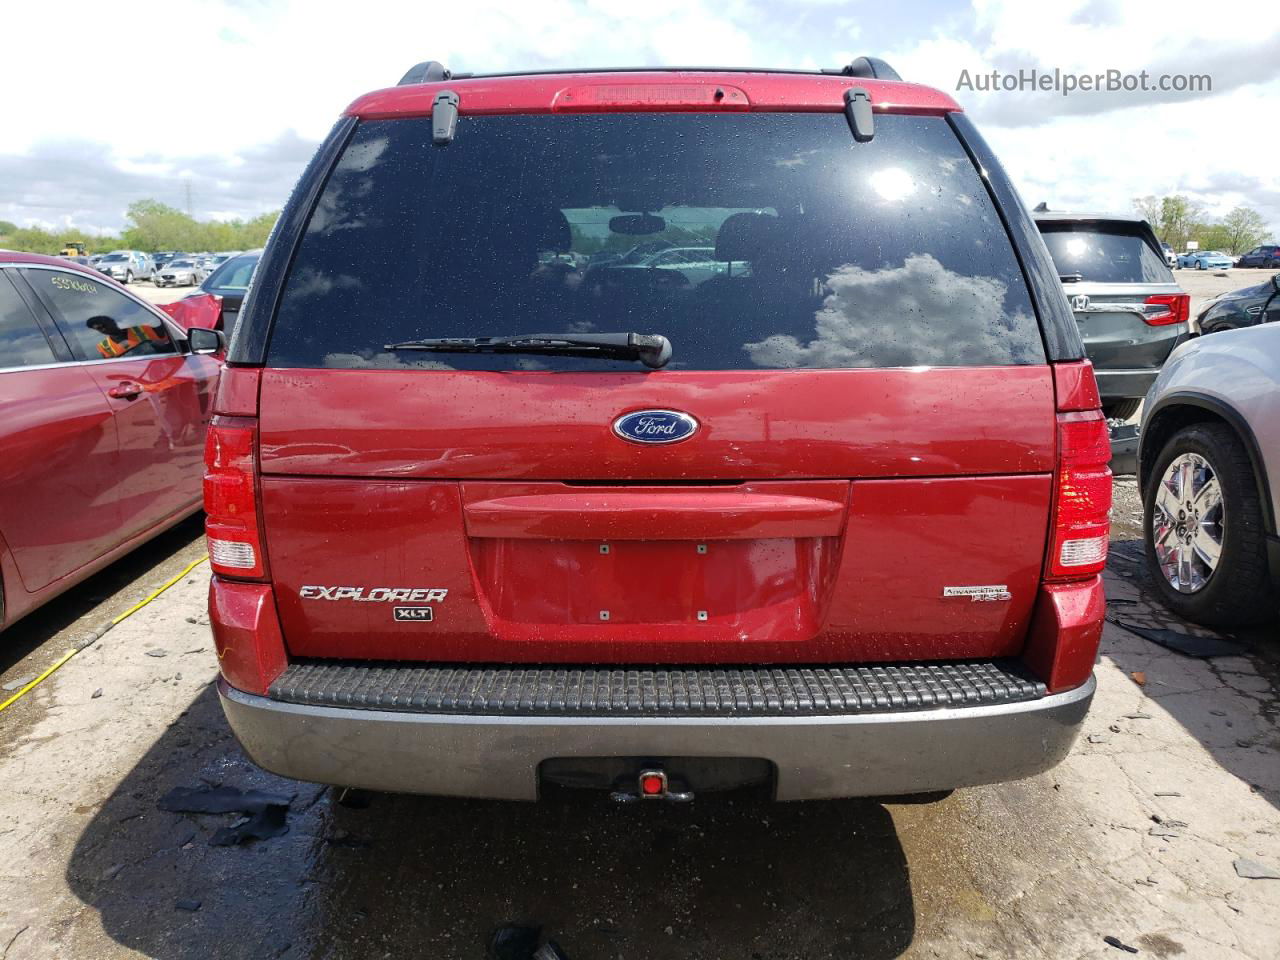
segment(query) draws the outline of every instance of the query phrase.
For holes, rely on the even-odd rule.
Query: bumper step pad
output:
[[[277,701],[298,704],[433,714],[608,717],[791,716],[866,714],[1014,703],[1039,699],[1047,694],[1044,683],[1031,678],[1016,661],[739,668],[675,667],[613,667],[400,665],[326,661],[291,664],[271,686],[268,696]]]

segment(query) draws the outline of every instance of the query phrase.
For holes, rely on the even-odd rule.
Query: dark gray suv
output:
[[[1109,418],[1129,419],[1138,411],[1141,401],[1175,346],[1188,336],[1190,299],[1175,282],[1161,246],[1148,223],[1140,218],[1120,215],[1075,214],[1037,209],[1033,215],[1053,258],[1095,370],[1104,409]]]

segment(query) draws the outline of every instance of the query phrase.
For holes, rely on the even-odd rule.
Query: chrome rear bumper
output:
[[[1022,702],[842,715],[711,717],[614,716],[604,717],[518,716],[408,712],[287,703],[238,691],[219,678],[218,689],[229,723],[250,758],[266,769],[291,778],[381,791],[527,800],[538,798],[539,766],[545,759],[581,757],[742,757],[767,759],[776,769],[776,798],[786,800],[920,793],[1028,777],[1053,767],[1068,754],[1093,697],[1096,682],[1069,691]]]

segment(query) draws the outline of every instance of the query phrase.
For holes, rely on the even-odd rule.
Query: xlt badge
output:
[[[430,606],[395,606],[393,610],[393,618],[397,621],[406,621],[427,622],[433,620],[433,612]]]

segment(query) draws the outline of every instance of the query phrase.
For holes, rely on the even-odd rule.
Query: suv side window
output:
[[[176,353],[177,348],[161,321],[143,306],[118,292],[81,275],[41,270],[27,273],[30,283],[52,306],[56,322],[79,360],[95,360]]]
[[[49,342],[25,303],[8,278],[0,270],[0,369],[6,369],[55,363],[57,359]]]

